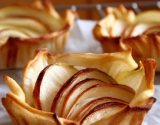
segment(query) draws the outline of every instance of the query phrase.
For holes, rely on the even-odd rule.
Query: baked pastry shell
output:
[[[149,34],[145,34],[139,35],[135,37],[130,37],[126,38],[122,37],[109,37],[103,36],[103,34],[101,32],[101,27],[98,23],[94,28],[93,30],[93,34],[95,38],[101,44],[104,53],[109,53],[125,51],[125,50],[132,49],[132,55],[134,59],[137,63],[140,61],[142,61],[148,58],[152,58],[156,60],[157,66],[156,71],[160,71],[160,36],[160,32],[154,32]]]
[[[48,65],[53,64],[60,61],[66,64],[78,66],[89,66],[89,68],[95,68],[100,69],[107,73],[113,77],[117,78],[119,76],[114,76],[115,72],[110,71],[110,69],[106,67],[102,67],[107,65],[104,64],[109,64],[108,66],[111,67],[110,62],[115,61],[115,59],[121,59],[119,60],[127,64],[127,62],[129,67],[119,71],[124,72],[129,72],[129,70],[134,70],[137,66],[137,65],[133,60],[131,56],[131,50],[124,52],[120,53],[104,54],[97,55],[88,53],[89,54],[79,54],[75,53],[67,54],[51,54],[47,53],[47,50],[37,50],[34,56],[27,64],[24,68],[23,71],[23,82],[20,88],[18,84],[12,79],[7,76],[3,77],[5,81],[10,88],[12,92],[8,93],[6,96],[6,98],[2,98],[2,103],[11,117],[12,121],[15,125],[22,124],[28,125],[33,124],[37,125],[42,124],[49,124],[60,125],[58,124],[67,125],[76,125],[80,124],[78,122],[59,117],[54,113],[44,111],[36,109],[32,103],[33,101],[32,97],[23,90],[21,88],[22,87],[23,88],[28,81],[27,79],[30,79],[30,76],[37,74],[33,72],[39,72],[39,70],[44,67],[38,67],[40,66],[38,62],[39,62],[40,59],[40,64],[46,64],[46,60],[48,64]],[[142,96],[146,98],[142,101],[142,102],[134,104],[130,104],[121,112],[117,115],[116,123],[127,123],[127,125],[134,124],[142,124],[144,117],[148,112],[151,108],[154,103],[155,103],[156,99],[152,97]],[[148,92],[153,94],[154,88],[153,83],[154,79],[154,75],[156,64],[154,60],[153,59],[149,59],[139,64],[140,67],[144,69],[145,73],[144,78],[146,82],[145,83],[147,88],[146,93],[148,90]],[[28,101],[24,100],[28,95]],[[101,65],[96,65],[99,64],[99,61]],[[32,84],[36,84],[34,83],[29,83]],[[89,60],[91,61],[86,61]],[[33,74],[30,73],[32,72]]]
[[[77,14],[75,11],[67,10],[65,12],[65,18],[63,19],[65,23],[64,27],[62,29],[45,34],[39,37],[29,38],[10,37],[7,41],[7,42],[0,44],[0,69],[16,68],[20,68],[24,67],[29,60],[33,57],[35,50],[39,49],[40,48],[48,48],[48,51],[51,53],[63,53],[65,49],[65,47],[69,33],[71,29],[73,26],[73,22]],[[37,7],[32,7],[20,4],[13,4],[12,6],[23,7],[23,6],[27,8],[32,9],[37,11],[38,10],[40,15],[42,10],[35,8]],[[50,9],[52,5],[50,1],[46,0],[44,0],[49,7],[47,8],[49,12],[53,10],[50,10]],[[8,6],[5,8],[10,7],[10,5]],[[58,23],[61,24],[61,22]]]

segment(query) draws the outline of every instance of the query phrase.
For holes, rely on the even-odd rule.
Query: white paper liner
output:
[[[100,43],[95,40],[92,34],[92,30],[96,23],[96,21],[77,20],[74,25],[73,29],[71,32],[67,42],[66,49],[64,53],[102,53],[102,49]],[[154,97],[158,99],[157,100],[150,111],[145,117],[142,125],[160,125],[160,85],[157,84],[160,84],[159,79],[160,81],[160,74],[158,74],[156,75],[155,86],[155,93]],[[0,99],[6,96],[6,93],[10,92],[9,88],[7,86],[4,81],[2,77],[5,75],[7,75],[16,80],[18,84],[21,84],[22,80],[22,70],[8,70],[6,71],[0,71]],[[7,125],[12,125],[10,118],[5,109],[2,105],[0,100],[0,125],[5,125],[7,122]]]

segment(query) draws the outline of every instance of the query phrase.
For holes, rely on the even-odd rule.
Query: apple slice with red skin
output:
[[[65,118],[70,119],[74,121],[81,121],[88,112],[89,112],[94,108],[99,105],[103,103],[110,102],[117,102],[122,103],[127,105],[128,103],[122,100],[116,99],[117,98],[105,97],[101,97],[103,98],[99,98],[94,100],[88,99],[84,100],[80,103],[76,105],[75,110],[71,113],[70,117],[69,115]]]
[[[77,72],[77,68],[76,70],[73,66],[69,66],[62,63],[57,63],[48,66],[41,72],[36,82],[33,94],[34,101],[37,108],[44,111],[50,111],[51,109],[52,102],[57,93],[61,87],[71,76]]]
[[[70,115],[75,109],[77,104],[78,105],[82,101],[86,99],[91,99],[88,101],[93,101],[93,100],[104,97],[110,97],[115,98],[128,102],[130,102],[133,98],[135,94],[134,90],[129,87],[124,85],[114,84],[96,84],[98,85],[94,85],[84,91],[80,94],[72,106],[72,107],[69,112]]]
[[[65,102],[63,106],[64,107],[62,111],[62,117],[63,117],[65,118],[72,105],[78,96],[84,91],[88,88],[94,85],[99,84],[107,84],[105,83],[104,82],[97,79],[90,78],[92,79],[86,79],[82,81],[81,81],[74,86],[73,87],[70,91],[68,95],[65,100]]]
[[[98,79],[106,83],[111,84],[117,84],[115,80],[105,73],[97,69],[92,68],[89,68],[82,70],[78,72],[69,79],[61,88],[58,92],[53,101],[51,111],[56,113],[58,116],[62,116],[62,113],[65,101],[68,96],[69,93],[73,86],[77,84],[79,82],[87,78],[93,78]]]
[[[108,118],[122,111],[126,106],[127,105],[122,103],[116,102],[108,102],[101,104],[97,106],[89,112],[88,113],[80,122],[81,125],[89,125],[101,120],[101,119]]]

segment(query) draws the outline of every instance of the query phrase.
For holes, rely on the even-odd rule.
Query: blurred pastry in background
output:
[[[137,15],[131,10],[127,10],[123,5],[119,5],[118,7],[110,7],[106,8],[106,17],[99,21],[96,25],[93,30],[94,37],[100,42],[103,49],[104,53],[117,52],[127,50],[131,48],[133,51],[132,53],[133,57],[136,61],[137,62],[145,60],[147,58],[153,58],[155,59],[157,63],[157,67],[156,71],[160,71],[160,19],[160,11],[156,10],[149,10],[141,13]]]
[[[31,6],[26,5],[22,4],[14,4],[3,7],[0,10],[0,69],[13,68],[22,68],[31,58],[34,54],[35,50],[39,48],[47,48],[50,53],[61,53],[64,51],[68,35],[73,25],[73,22],[76,16],[76,12],[70,10],[66,10],[65,17],[66,18],[63,18],[57,13],[52,4],[49,0],[43,0],[41,1],[35,1],[35,3]]]

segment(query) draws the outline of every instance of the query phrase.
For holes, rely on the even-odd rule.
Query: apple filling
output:
[[[158,11],[149,11],[143,12],[137,15],[136,16],[132,10],[128,10],[122,5],[117,6],[119,7],[110,7],[106,8],[106,10],[107,16],[98,22],[98,23],[93,31],[94,32],[96,36],[98,33],[96,33],[99,32],[102,36],[107,37],[121,37],[126,38],[131,37],[135,37],[139,35],[145,34],[146,35],[151,33],[160,31],[160,20],[156,18],[159,16],[160,12]],[[98,27],[99,27],[99,31],[98,31]],[[147,17],[152,17],[150,18]]]
[[[47,54],[47,50],[38,50],[32,60],[30,60],[23,70],[23,82],[20,87],[14,80],[7,76],[4,76],[4,80],[10,88],[12,92],[8,93],[5,98],[1,99],[3,104],[10,115],[14,124],[51,124],[60,125],[58,124],[67,125],[91,125],[89,124],[98,125],[100,124],[105,125],[116,125],[123,124],[130,125],[134,122],[137,124],[141,124],[145,115],[150,109],[156,100],[156,99],[152,97],[154,93],[153,81],[156,64],[154,60],[150,59],[139,63],[139,68],[131,56],[131,51],[127,51],[118,53],[106,54],[65,54]]]

